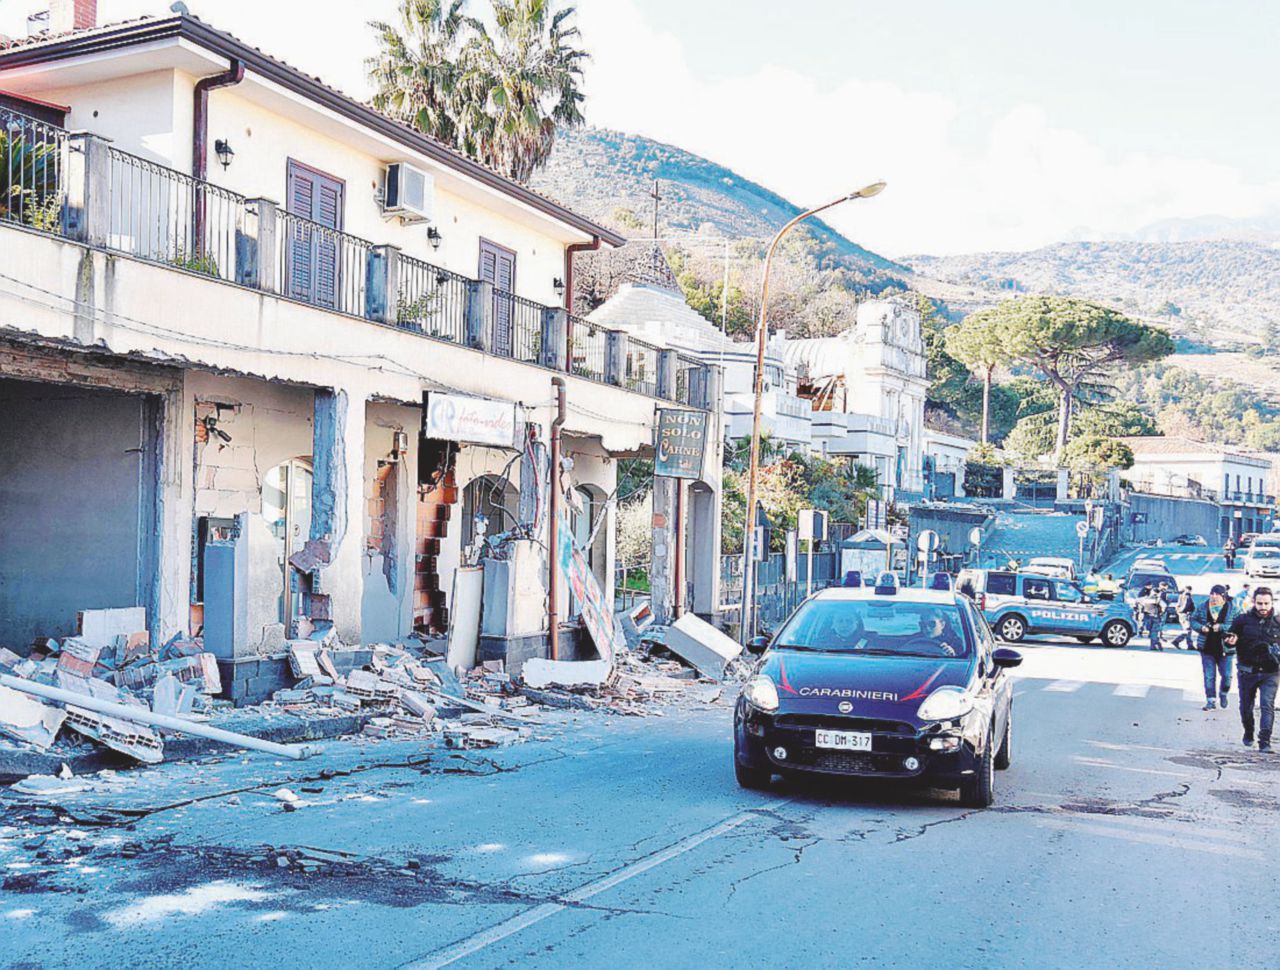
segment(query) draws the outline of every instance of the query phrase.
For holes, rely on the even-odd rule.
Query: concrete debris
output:
[[[77,615],[77,626],[80,637],[84,642],[102,647],[113,644],[117,636],[129,637],[139,631],[145,631],[147,626],[145,609],[141,607],[91,610],[80,611]]]
[[[693,614],[686,613],[667,629],[662,643],[668,650],[687,661],[704,676],[723,681],[726,675],[726,667],[742,653],[742,645]]]
[[[291,790],[287,788],[281,788],[273,793],[272,797],[283,802],[298,802],[300,797]]]
[[[605,660],[583,661],[560,661],[532,658],[523,665],[520,677],[527,686],[539,689],[550,687],[601,687],[610,680],[613,672],[612,665]]]
[[[638,649],[646,631],[653,626],[655,618],[648,601],[616,614],[620,624],[627,647],[632,650]]]
[[[60,795],[89,791],[92,787],[90,783],[79,779],[65,779],[51,775],[31,775],[26,778],[15,783],[10,787],[12,791],[24,794],[45,796]]]
[[[58,732],[66,718],[66,712],[43,703],[37,699],[0,685],[0,732],[16,739],[33,745],[42,751],[48,750],[53,744]]]
[[[66,709],[66,724],[78,732],[111,748],[145,763],[159,763],[163,758],[163,743],[156,732],[141,724],[85,708],[69,705]],[[92,698],[146,711],[145,705],[132,695],[98,679],[77,677],[59,670],[55,683],[57,687]]]

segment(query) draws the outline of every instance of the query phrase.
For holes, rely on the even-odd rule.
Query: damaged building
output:
[[[593,657],[598,649],[578,619],[585,611],[613,615],[615,489],[620,458],[652,455],[661,413],[681,409],[707,415],[709,442],[719,443],[719,369],[693,357],[575,317],[564,309],[575,252],[622,244],[615,234],[187,14],[30,38],[0,51],[0,130],[33,161],[4,175],[0,220],[0,646],[24,656],[38,639],[74,637],[80,612],[141,607],[153,646],[194,637],[218,660],[222,693],[242,703],[290,685],[288,643],[313,637],[355,645],[474,629],[473,661]],[[666,481],[671,512],[655,525],[655,548],[683,558],[656,568],[675,610],[715,613],[719,553],[719,444],[696,478]]]

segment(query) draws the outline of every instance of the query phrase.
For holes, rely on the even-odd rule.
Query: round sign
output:
[[[982,531],[980,527],[974,527],[969,534],[969,539],[971,544],[977,546],[981,544],[982,536]]]
[[[1083,538],[1087,535],[1089,528],[1087,522],[1081,521],[1076,524],[1076,532],[1079,537]]]
[[[936,550],[941,542],[938,535],[934,530],[923,530],[918,534],[917,541],[917,546],[920,551],[925,552],[931,552]]]

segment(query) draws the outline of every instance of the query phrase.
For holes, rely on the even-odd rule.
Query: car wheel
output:
[[[1026,634],[1026,624],[1024,619],[1017,615],[1010,615],[1000,621],[997,632],[1000,638],[1006,641],[1015,643],[1023,640]]]
[[[989,736],[982,756],[979,761],[975,775],[963,783],[960,794],[962,803],[968,807],[977,808],[988,808],[994,801],[995,741],[994,736]]]
[[[735,757],[734,766],[736,780],[740,787],[753,790],[763,790],[769,788],[772,780],[772,772],[765,770],[748,768],[740,764]]]
[[[994,767],[999,770],[1004,770],[1010,767],[1012,756],[1013,712],[1013,706],[1010,702],[1003,739],[994,757]]]
[[[1107,623],[1102,630],[1102,639],[1104,644],[1110,647],[1121,648],[1127,646],[1132,636],[1132,632],[1129,626],[1120,620],[1114,620]]]

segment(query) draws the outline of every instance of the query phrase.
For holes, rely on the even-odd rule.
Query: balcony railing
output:
[[[45,231],[60,232],[63,201],[62,179],[66,161],[66,133],[63,129],[0,107],[0,221],[7,221]]]
[[[697,360],[608,329],[402,253],[395,247],[375,243],[284,211],[269,200],[247,198],[203,180],[128,153],[91,134],[76,134],[0,107],[0,220],[63,235],[89,246],[114,251],[449,342],[700,408],[709,407],[710,367]]]

